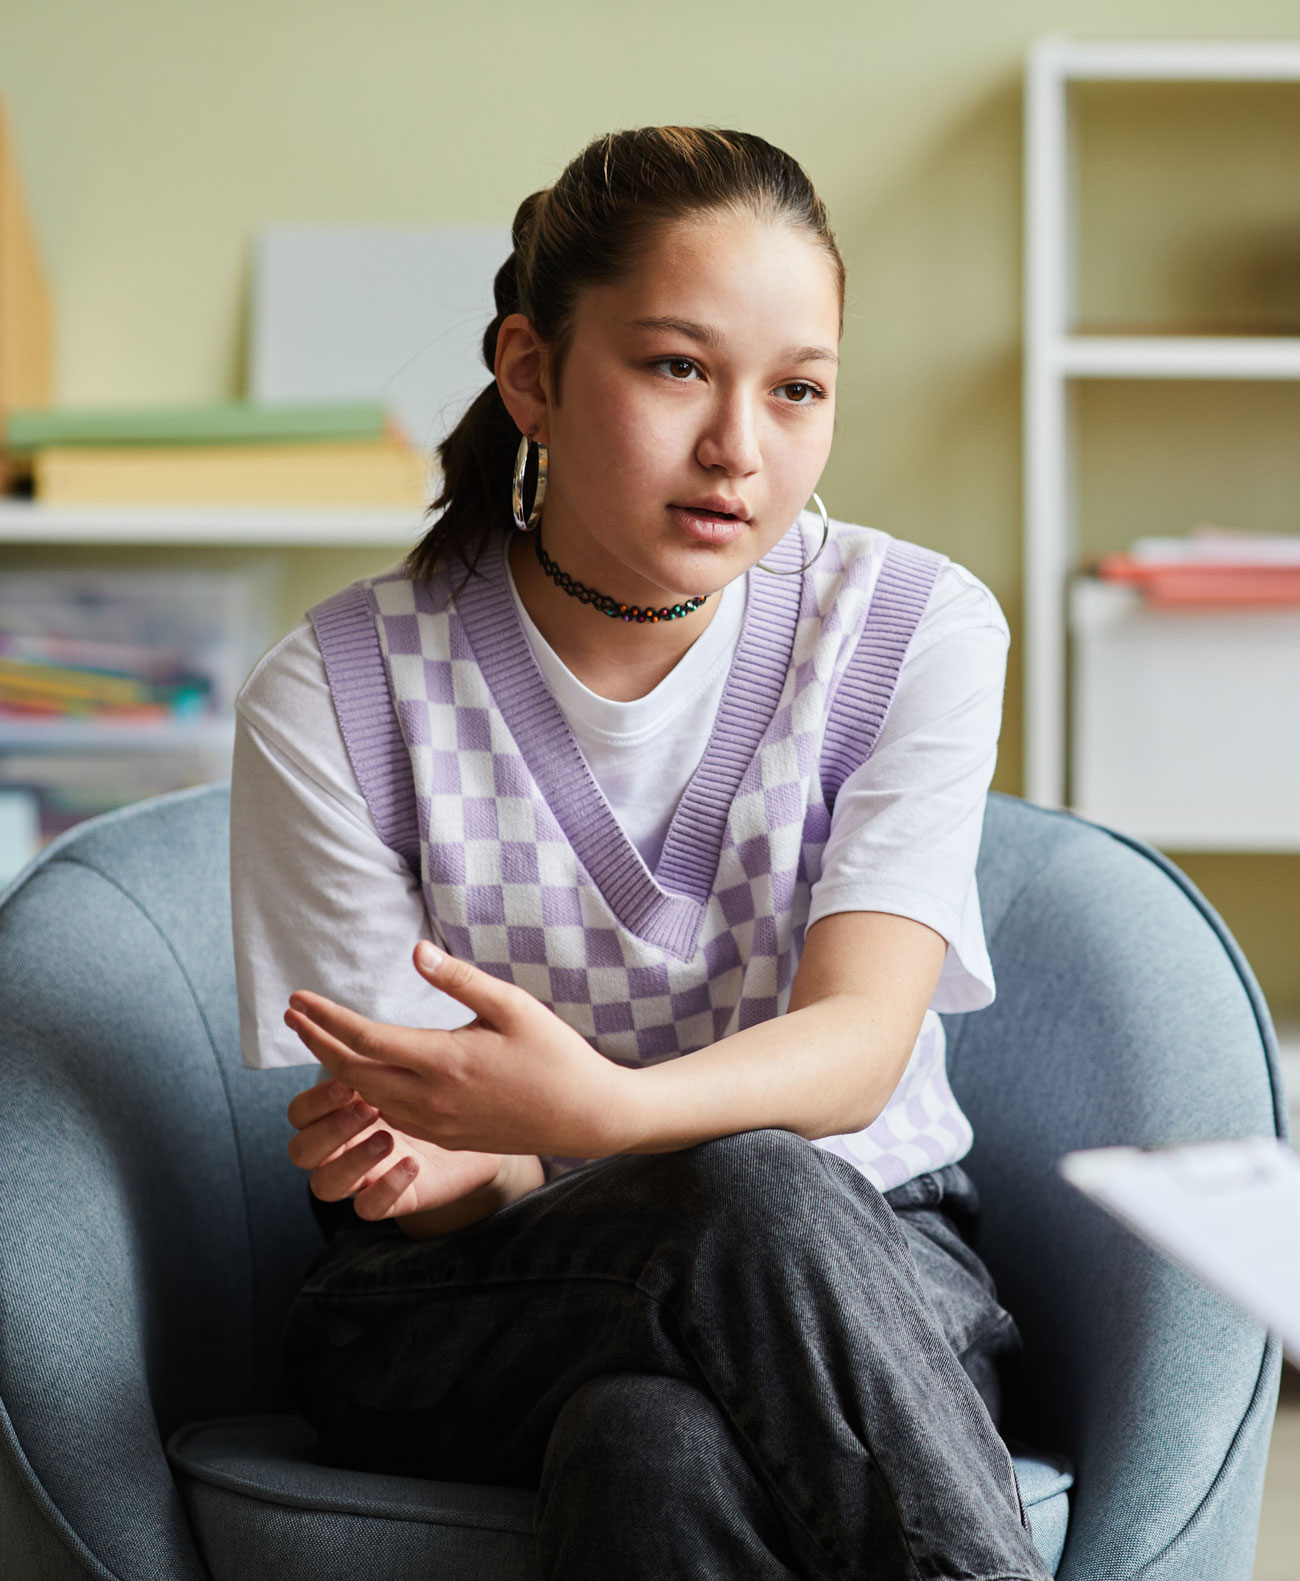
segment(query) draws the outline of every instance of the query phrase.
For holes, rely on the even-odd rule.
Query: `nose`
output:
[[[712,404],[697,444],[697,458],[702,466],[730,477],[750,476],[760,469],[761,459],[756,417],[752,401],[741,391],[720,391]]]

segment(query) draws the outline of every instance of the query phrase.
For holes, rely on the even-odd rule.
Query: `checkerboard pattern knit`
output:
[[[381,836],[419,872],[434,934],[453,953],[530,992],[613,1061],[639,1066],[678,1056],[783,1013],[796,967],[839,784],[868,757],[883,725],[908,645],[942,563],[941,556],[879,533],[834,522],[825,551],[804,574],[777,578],[752,570],[745,623],[710,744],[678,807],[653,875],[614,818],[532,656],[510,594],[503,548],[490,546],[463,588],[450,567],[422,585],[396,570],[355,584],[311,611],[349,755]],[[971,1134],[946,1082],[941,1038],[926,1059],[915,1056],[883,1114],[861,1134],[824,1140],[883,1190],[965,1154]],[[779,570],[794,571],[812,554],[821,534],[803,517],[766,559]],[[546,1159],[549,1176],[583,1161]]]

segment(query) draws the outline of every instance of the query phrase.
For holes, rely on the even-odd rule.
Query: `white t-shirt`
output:
[[[313,1058],[282,1020],[288,997],[296,989],[316,990],[377,1020],[415,1026],[454,1027],[472,1020],[470,1011],[423,981],[410,959],[417,939],[434,937],[417,877],[378,836],[343,743],[314,632],[304,621],[259,660],[238,695],[231,812],[232,916],[244,1062],[257,1068],[309,1063]],[[840,911],[884,911],[924,922],[947,940],[949,950],[917,1044],[944,1036],[937,1013],[982,1009],[995,995],[973,873],[999,730],[1009,631],[988,587],[951,561],[943,567],[905,658],[889,713],[869,761],[846,779],[837,797],[808,923]],[[668,676],[644,698],[619,703],[593,694],[562,663],[515,600],[530,647],[610,807],[652,871],[677,803],[704,753],[746,612],[744,578],[725,588],[714,618]]]

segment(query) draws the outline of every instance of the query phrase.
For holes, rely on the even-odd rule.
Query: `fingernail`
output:
[[[431,970],[439,966],[445,957],[443,952],[435,945],[429,941],[421,941],[417,947],[420,965]]]

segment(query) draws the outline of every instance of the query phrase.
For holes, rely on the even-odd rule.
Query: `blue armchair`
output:
[[[226,789],[215,785],[142,804],[82,826],[53,844],[0,899],[0,1575],[37,1581],[80,1578],[315,1581],[408,1575],[483,1581],[533,1576],[530,1492],[339,1472],[315,1462],[311,1431],[288,1411],[277,1361],[282,1315],[319,1238],[300,1175],[287,1161],[285,1108],[307,1071],[248,1072],[240,1062],[228,912]],[[1025,1353],[1010,1380],[1006,1432],[1041,1451],[1017,1460],[1038,1543],[1064,1581],[1248,1581],[1280,1365],[1278,1348],[1218,1298],[1157,1258],[1059,1181],[1054,1160],[1072,1147],[1283,1131],[1273,1032],[1253,977],[1226,929],[1188,882],[1154,851],[1067,816],[994,795],[987,815],[978,873],[999,994],[990,1010],[949,1020],[952,1079],[979,1138],[968,1165],[984,1196],[981,1249],[1024,1333]]]

